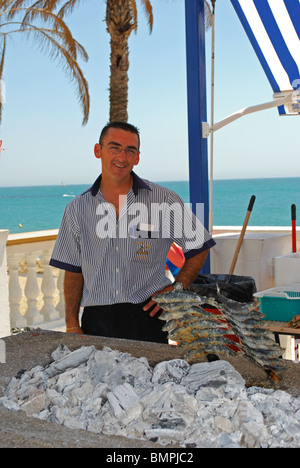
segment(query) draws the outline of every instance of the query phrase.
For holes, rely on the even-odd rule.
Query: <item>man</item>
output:
[[[99,142],[94,148],[95,157],[102,160],[102,172],[91,188],[71,201],[66,208],[50,263],[51,265],[65,270],[64,290],[65,294],[67,332],[167,343],[167,334],[161,331],[162,323],[158,318],[160,309],[153,298],[157,292],[186,288],[191,284],[203,266],[209,250],[215,243],[211,237],[176,193],[140,178],[132,170],[139,163],[140,153],[140,141],[138,129],[130,124],[119,122],[111,122],[102,130]],[[181,246],[185,257],[185,263],[177,276],[175,285],[166,277],[165,270],[166,257],[173,241]],[[79,306],[84,306],[81,326],[79,322]]]

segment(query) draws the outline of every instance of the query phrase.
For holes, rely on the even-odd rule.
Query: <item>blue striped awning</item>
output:
[[[275,98],[280,97],[297,90],[293,103],[278,107],[279,115],[296,115],[300,114],[300,0],[231,0],[232,3],[265,72],[273,90]]]

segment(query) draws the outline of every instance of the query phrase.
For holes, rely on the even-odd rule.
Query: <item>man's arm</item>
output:
[[[79,321],[79,316],[80,304],[82,296],[84,282],[82,273],[77,273],[66,271],[65,274],[64,284],[65,306],[65,310],[66,332],[73,333],[82,334],[82,332]]]
[[[195,279],[202,268],[209,253],[209,249],[204,251],[185,261],[184,265],[176,277],[176,281],[177,281],[183,284],[184,288],[187,288]],[[155,300],[151,300],[144,306],[143,310],[146,311],[150,308],[155,304]],[[158,305],[151,311],[150,316],[154,316],[157,312],[161,310],[161,309]],[[156,294],[173,290],[173,286],[171,285],[161,291],[157,292]]]
[[[209,252],[209,249],[196,255],[185,261],[183,266],[176,277],[176,281],[182,283],[185,289],[192,284],[196,277],[197,277],[205,262]]]

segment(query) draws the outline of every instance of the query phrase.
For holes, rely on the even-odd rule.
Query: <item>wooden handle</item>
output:
[[[253,195],[250,200],[250,201],[246,215],[242,229],[238,242],[233,258],[231,266],[229,272],[230,275],[232,275],[235,268],[235,267],[240,250],[244,237],[249,220],[253,207],[255,200],[255,196]]]
[[[296,223],[296,208],[295,204],[292,204],[291,207],[291,211],[292,229],[292,252],[295,253],[297,252],[297,246]]]

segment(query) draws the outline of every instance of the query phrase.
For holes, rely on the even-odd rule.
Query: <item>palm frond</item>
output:
[[[48,10],[52,11],[56,9],[58,6],[58,2],[59,4],[61,0],[37,0],[42,2],[41,7]]]
[[[56,15],[50,11],[43,9],[31,7],[25,10],[24,19],[23,17],[21,28],[28,23],[32,24],[36,20],[41,20],[47,23],[61,33],[61,39],[63,43],[64,47],[68,48],[69,51],[76,60],[77,50],[76,44],[70,31],[65,22],[60,18]],[[19,9],[19,13],[22,9]]]
[[[21,8],[26,8],[26,6],[27,0],[12,0],[14,1],[6,2],[4,3],[9,3],[6,8],[9,11],[3,11],[4,15],[6,12],[7,16],[7,19],[14,19],[17,14],[18,16],[18,9]]]
[[[0,79],[2,79],[3,73],[4,64],[4,60],[6,48],[6,39],[4,36],[3,41],[3,45],[1,57],[0,68]]]
[[[130,3],[131,12],[135,26],[135,31],[137,31],[137,30],[138,22],[137,24],[138,18],[137,5],[135,0],[131,0]]]
[[[211,28],[212,26],[213,18],[213,14],[214,10],[215,0],[211,0],[212,5],[212,9],[211,7],[208,1],[209,0],[205,0],[204,6],[205,18],[205,29],[207,30]]]
[[[80,2],[80,0],[70,0],[66,2],[59,11],[58,14],[58,16],[62,18],[67,14],[72,12],[76,6],[78,6]]]
[[[0,0],[0,15],[5,11],[9,9],[11,5],[14,1],[15,0]]]
[[[74,81],[77,87],[77,93],[79,102],[81,105],[84,115],[82,124],[85,125],[87,122],[89,113],[90,101],[88,89],[88,84],[77,62],[69,51],[61,45],[58,39],[60,39],[60,33],[55,29],[49,29],[45,28],[41,29],[31,24],[26,24],[22,23],[22,29],[18,29],[10,32],[11,33],[21,32],[30,36],[34,35],[35,40],[42,51],[47,51],[51,59],[58,60],[66,73],[70,75],[71,81]]]
[[[25,13],[20,27],[23,28],[23,24],[31,23],[32,25],[35,20],[39,20],[43,21],[49,25],[53,25],[53,26],[60,34],[64,47],[66,47],[76,60],[78,53],[86,62],[88,59],[88,55],[83,46],[74,39],[69,29],[63,19],[59,17],[52,12],[41,8],[36,8],[32,6],[28,8],[21,8],[16,9],[12,8],[12,13],[17,14]],[[35,5],[42,2],[38,0]],[[41,28],[43,27],[41,22]]]
[[[153,11],[152,6],[149,0],[140,0],[141,4],[142,2],[142,6],[144,9],[145,15],[146,15],[150,32],[151,33],[153,29]]]
[[[0,0],[0,4],[2,8],[0,11],[1,20],[0,27],[0,39],[3,45],[2,50],[0,66],[0,80],[3,72],[6,39],[18,33],[24,34],[34,39],[42,51],[47,52],[52,60],[53,58],[68,74],[71,80],[76,85],[78,99],[83,111],[83,125],[87,123],[89,112],[90,100],[88,88],[88,84],[77,61],[78,56],[87,61],[88,56],[83,46],[73,38],[71,32],[62,18],[58,16],[53,12],[44,8],[46,3],[53,8],[58,4],[59,0],[37,0],[32,6],[28,5],[29,0]],[[1,120],[2,104],[0,101],[0,122]]]
[[[153,29],[153,13],[152,6],[149,0],[140,0],[140,2],[144,10],[144,12],[146,16],[150,32],[151,33]],[[134,30],[135,28],[135,32],[137,32],[138,24],[138,16],[137,1],[135,0],[130,0],[130,4],[131,12],[135,25]]]

